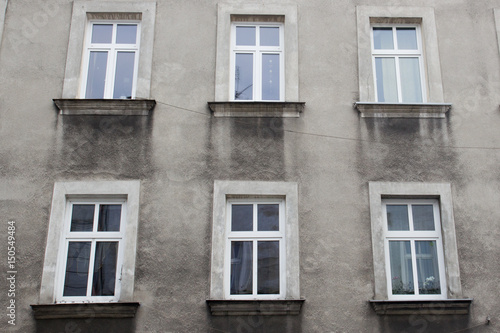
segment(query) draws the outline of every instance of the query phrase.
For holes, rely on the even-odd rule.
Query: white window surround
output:
[[[355,103],[355,107],[360,111],[362,117],[407,117],[430,118],[445,118],[445,113],[450,110],[451,104],[444,102],[437,34],[433,7],[383,6],[357,6],[358,63],[359,77],[359,102]],[[399,103],[376,103],[374,72],[372,62],[371,31],[373,24],[413,24],[420,25],[423,55],[423,78],[424,94],[427,98],[425,103],[415,103],[411,104]]]
[[[139,208],[140,181],[78,181],[76,182],[56,182],[54,187],[45,255],[40,294],[39,304],[47,304],[56,303],[60,298],[57,292],[61,292],[60,286],[64,282],[58,273],[66,263],[64,249],[61,245],[65,240],[64,226],[66,227],[68,200],[81,198],[101,200],[112,198],[123,198],[126,202],[127,213],[125,218],[122,243],[124,251],[122,255],[121,280],[121,286],[118,302],[133,302],[136,246]],[[93,301],[86,298],[85,302]],[[97,298],[95,302],[101,302]]]
[[[288,182],[237,181],[227,181],[215,180],[214,185],[213,220],[212,247],[211,276],[210,300],[225,300],[229,293],[225,291],[228,285],[224,280],[227,275],[227,271],[225,262],[227,247],[228,231],[227,200],[233,198],[284,198],[284,207],[285,219],[284,223],[285,233],[285,266],[284,271],[285,287],[284,294],[278,299],[285,300],[300,300],[299,267],[298,202],[298,189],[296,183]],[[250,299],[266,301],[256,295]]]
[[[444,258],[445,274],[447,290],[443,292],[445,299],[460,299],[462,295],[455,230],[450,183],[402,183],[380,182],[369,182],[369,193],[372,239],[375,291],[374,300],[388,300],[388,278],[386,266],[385,241],[385,228],[382,204],[383,198],[399,198],[403,199],[432,198],[439,200],[439,204],[441,220],[441,227]]]
[[[499,49],[499,54],[500,52],[500,8],[495,8],[493,9],[494,13],[494,16],[496,29],[497,35],[497,40],[498,44],[497,45]]]
[[[284,55],[284,97],[281,99],[290,102],[299,102],[298,59],[298,40],[297,17],[297,6],[288,4],[242,4],[218,3],[217,30],[216,78],[215,93],[215,101],[223,102],[234,100],[231,96],[231,69],[230,65],[231,49],[231,45],[230,41],[231,31],[232,15],[241,16],[248,16],[251,23],[253,15],[278,16],[284,16],[284,44],[285,48]]]
[[[4,0],[0,1],[0,47],[1,47],[3,39],[2,38],[4,28],[5,16],[7,10],[8,0]]]
[[[81,94],[81,85],[85,83],[83,79],[86,75],[84,75],[86,69],[82,60],[84,53],[86,29],[89,19],[140,19],[141,25],[139,60],[137,75],[136,94],[137,98],[149,99],[150,95],[154,33],[156,6],[156,2],[107,2],[85,1],[74,1],[68,47],[65,74],[62,95],[63,99],[84,98]]]

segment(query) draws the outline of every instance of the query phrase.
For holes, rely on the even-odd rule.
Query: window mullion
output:
[[[257,255],[258,255],[257,246],[258,242],[255,238],[252,242],[253,256],[253,264],[252,271],[253,269],[252,278],[252,293],[253,295],[257,295],[257,283],[258,271],[257,264],[258,266]]]
[[[92,239],[94,240],[91,240],[91,246],[89,258],[88,272],[87,291],[87,297],[91,297],[92,295],[93,275],[95,259],[96,243],[96,239]]]
[[[400,68],[399,64],[400,56],[395,56],[395,61],[396,79],[397,88],[398,98],[398,103],[402,103],[402,96],[401,77]]]
[[[416,251],[415,240],[411,239],[413,240],[410,240],[411,244],[411,248],[412,268],[413,272],[414,288],[414,293],[415,295],[419,295],[418,282],[418,277],[417,264]]]

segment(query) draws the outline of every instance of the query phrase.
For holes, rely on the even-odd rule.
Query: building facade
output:
[[[1,300],[5,313],[0,323],[1,331],[40,332],[496,332],[500,331],[500,237],[498,205],[500,201],[500,0],[332,1],[309,0],[285,1],[162,1],[4,0],[0,2],[0,213],[3,228]]]

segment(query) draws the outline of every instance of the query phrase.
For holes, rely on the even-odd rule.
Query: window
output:
[[[54,188],[40,294],[40,303],[37,309],[43,317],[47,311],[54,312],[53,308],[43,309],[45,305],[59,304],[60,318],[70,316],[72,311],[62,305],[75,303],[86,304],[92,303],[107,304],[118,302],[128,308],[132,305],[134,313],[126,313],[133,316],[138,303],[133,303],[135,260],[138,220],[140,181],[79,181],[77,182],[56,182]],[[120,316],[120,309],[111,306],[110,308],[100,308],[99,316],[116,315]],[[89,311],[88,315],[95,315],[95,311]],[[50,318],[56,318],[52,312]]]
[[[439,208],[438,200],[403,200],[387,199],[382,202],[384,215],[386,259],[388,282],[389,299],[407,299],[412,297],[427,298],[445,298],[446,286],[444,275],[444,267]]]
[[[354,104],[363,117],[404,117],[427,118],[444,118],[446,113],[450,110],[451,104],[444,102],[437,34],[433,8],[428,7],[386,6],[357,6],[358,59],[359,75],[359,101]]]
[[[229,217],[226,248],[227,248],[226,269],[228,270],[225,274],[228,279],[226,289],[226,298],[234,298],[263,297],[275,298],[284,297],[284,285],[283,281],[285,256],[284,255],[284,221],[283,200],[256,199],[252,200],[228,200],[227,210]]]
[[[403,314],[424,312],[432,309],[437,314],[461,314],[468,313],[471,299],[463,298],[462,292],[450,185],[443,183],[409,183],[369,182],[369,189],[375,293],[374,300],[370,301],[377,314]]]
[[[68,201],[66,222],[64,228],[64,242],[63,247],[66,260],[65,265],[61,265],[60,278],[62,290],[58,293],[57,301],[81,301],[88,300],[115,301],[119,300],[120,282],[120,269],[122,261],[123,243],[123,233],[126,228],[124,217],[126,213],[126,201],[109,199],[96,201],[76,199]]]
[[[140,33],[140,22],[126,22],[102,21],[100,22],[89,22],[86,43],[86,57],[85,61],[87,70],[85,74],[86,78],[85,83],[81,87],[86,90],[82,94],[85,98],[98,99],[106,98],[123,99],[135,98],[136,79]]]
[[[378,102],[400,103],[421,103],[425,101],[425,92],[422,85],[423,81],[423,74],[422,51],[419,26],[372,26],[372,55],[374,67],[374,73],[376,94]]]
[[[256,24],[245,24],[240,22],[232,24],[232,74],[232,82],[234,89],[234,100],[270,100],[278,101],[282,100],[283,74],[283,32],[282,25]]]
[[[210,298],[207,302],[213,315],[255,315],[298,314],[304,300],[300,299],[299,274],[298,203],[297,184],[284,182],[232,181],[214,181],[214,192],[211,277]],[[263,302],[252,302],[256,300]]]

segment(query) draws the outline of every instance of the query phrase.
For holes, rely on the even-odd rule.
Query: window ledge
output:
[[[452,104],[448,103],[415,103],[417,104],[399,103],[395,104],[389,103],[363,102],[355,102],[354,106],[360,113],[362,117],[398,118],[445,118],[446,113],[450,110]]]
[[[156,100],[144,99],[52,99],[62,115],[137,115],[148,116],[156,104]]]
[[[294,117],[299,117],[303,110],[306,102],[208,102],[208,106],[213,113],[215,117]]]
[[[408,300],[401,301],[389,300],[371,300],[369,301],[377,315],[401,315],[422,314],[445,315],[465,314],[469,314],[470,305],[474,299],[466,298],[468,299],[457,299],[435,300],[414,300],[416,301]]]
[[[140,304],[137,302],[119,302],[117,303],[67,303],[45,304],[37,304],[31,305],[34,312],[35,319],[51,319],[74,318],[130,318],[134,317]]]
[[[206,301],[210,308],[212,316],[230,316],[253,315],[298,315],[305,300],[303,299],[294,299],[292,300],[208,300]]]

